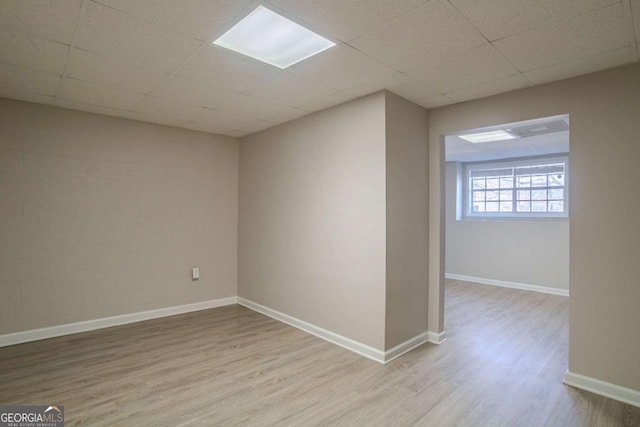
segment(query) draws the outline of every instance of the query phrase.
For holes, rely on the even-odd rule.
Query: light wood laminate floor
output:
[[[260,425],[449,426],[640,426],[640,409],[561,384],[567,366],[568,298],[448,280],[446,292],[446,320],[448,340],[440,346],[427,344],[384,366],[240,306],[230,306],[0,349],[0,404],[65,404],[66,425],[142,426],[207,425]]]

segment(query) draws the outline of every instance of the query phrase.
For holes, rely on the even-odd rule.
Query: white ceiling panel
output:
[[[481,45],[486,41],[460,16],[451,8],[436,0],[431,0],[426,4],[401,17],[354,40],[350,44],[368,55],[377,59],[399,71],[404,72],[427,60],[436,60],[460,51],[465,51]]]
[[[522,72],[546,66],[554,65],[568,60],[616,49],[629,45],[629,36],[622,5],[620,3],[543,28],[519,34],[493,43],[496,48],[513,64]]]
[[[287,70],[283,70],[237,54],[213,45],[206,45],[201,48],[174,73],[189,80],[194,87],[186,89],[187,93],[201,92],[226,94],[230,91],[241,92],[259,98],[267,98],[277,103],[295,106],[300,106],[314,99],[332,94],[336,91],[325,86],[317,79],[310,79]],[[173,86],[172,90],[176,93],[182,90],[178,86],[188,83],[179,83],[180,79],[166,82],[163,86]],[[195,98],[205,98],[206,93],[194,93]],[[159,96],[168,96],[162,92],[155,92]],[[160,88],[163,92],[169,88]],[[193,103],[193,101],[184,100],[184,102]],[[323,52],[319,57],[327,52]]]
[[[379,80],[366,80],[359,84],[355,85],[348,89],[340,92],[341,94],[349,99],[365,96],[378,91],[384,90],[388,90],[415,102],[418,97],[436,96],[438,92],[424,84],[417,81],[397,71]]]
[[[231,25],[248,13],[253,2],[252,0],[124,0],[94,0],[98,3],[123,11],[150,22],[202,41],[208,40],[213,36],[219,34],[221,30]]]
[[[541,84],[564,79],[580,75],[584,69],[589,69],[593,71],[603,70],[631,63],[634,57],[631,47],[624,47],[624,48],[605,52],[565,62],[551,66],[533,70],[524,73],[527,80],[533,84]]]
[[[526,31],[547,26],[551,23],[558,22],[619,2],[619,0],[498,0],[487,1],[467,0],[450,0],[451,4],[476,28],[490,41],[494,41]]]
[[[291,67],[288,71],[293,74],[305,77],[308,81],[314,81],[337,90],[345,90],[357,85],[373,81],[378,81],[395,74],[395,71],[358,51],[346,45],[338,45],[330,49]]]
[[[179,34],[173,33],[158,26],[96,3],[89,1],[80,19],[76,33],[74,46],[90,51],[99,53],[131,63],[165,72],[171,72],[183,61],[193,53],[201,43],[195,40]]]
[[[63,74],[69,48],[65,45],[31,35],[6,28],[0,28],[0,62],[13,64],[19,66],[36,70],[57,74]]]
[[[284,123],[309,114],[309,112],[305,110],[298,108],[294,107],[290,107],[290,108],[284,111],[276,113],[277,114],[267,116],[264,120],[273,124]]]
[[[316,99],[323,98],[337,92],[336,90],[323,86],[316,81],[309,81],[286,73],[276,78],[268,79],[255,79],[254,84],[243,93],[275,104],[296,107],[303,107]]]
[[[136,65],[130,64],[99,54],[78,49],[72,49],[70,53],[66,71],[67,76],[101,85],[145,94],[150,92],[158,83],[168,76],[168,74],[151,68],[144,68]]]
[[[418,99],[432,98],[440,95],[439,92],[434,89],[430,86],[411,78],[403,73],[397,73],[392,76],[385,79],[383,87],[388,90],[400,96],[413,101],[421,105]]]
[[[444,95],[440,94],[430,95],[432,96],[422,97],[418,97],[413,101],[426,108],[435,108],[455,103],[456,101]]]
[[[0,27],[12,29],[32,35],[70,45],[73,35],[74,27],[80,11],[82,0],[41,0],[37,1],[27,0],[1,0],[0,5]]]
[[[267,80],[286,72],[277,68],[208,43],[204,45],[191,57],[187,60],[176,70],[174,74],[205,84],[237,91],[245,91],[254,84],[256,79]]]
[[[241,136],[382,90],[392,91],[429,109],[583,74],[638,61],[636,41],[640,40],[640,0],[379,0],[0,0],[0,96],[4,97],[235,136]],[[216,46],[210,43],[259,3],[339,43],[336,47],[282,70]]]
[[[60,82],[60,76],[58,75],[19,67],[9,64],[0,63],[0,86],[42,94],[51,96],[55,95]]]
[[[143,115],[148,115],[156,117],[161,117],[176,120],[180,122],[185,121],[191,121],[201,123],[206,123],[212,114],[212,108],[201,107],[175,102],[169,99],[160,98],[152,96],[147,96],[131,108],[132,110]]]
[[[172,100],[176,102],[196,106],[201,106],[214,108],[225,103],[237,93],[228,89],[224,89],[217,85],[211,85],[177,76],[170,76],[158,85],[151,93],[152,96],[165,99]]]
[[[101,86],[91,83],[71,78],[64,78],[60,86],[57,97],[73,101],[114,109],[127,110],[143,98],[143,95],[128,91]]]
[[[258,98],[248,95],[238,93],[233,96],[225,100],[225,102],[215,107],[217,110],[241,116],[246,114],[256,120],[264,120],[268,117],[288,111],[290,106],[276,103]]]
[[[18,89],[14,87],[0,86],[0,97],[14,99],[28,102],[37,103],[48,105],[53,104],[54,97],[37,93],[27,91]]]
[[[277,7],[276,11],[301,24],[306,24],[312,29],[340,41],[347,42],[372,29],[380,26],[400,16],[409,12],[427,1],[427,0],[329,0],[265,0],[270,4]]]
[[[428,60],[419,64],[406,73],[411,77],[428,85],[442,93],[461,88],[476,86],[483,83],[492,81],[518,73],[491,45],[486,44],[470,50],[460,52],[438,60]]]
[[[117,116],[121,117],[125,114],[122,110],[109,108],[81,102],[71,100],[58,97],[55,100],[54,105],[63,108],[94,113],[99,114],[113,116]]]
[[[217,123],[208,123],[186,122],[182,122],[179,126],[188,129],[202,132],[215,133],[219,133],[227,135],[233,131],[233,129],[225,127]]]
[[[630,4],[632,12],[632,17],[634,29],[636,40],[637,45],[640,45],[640,0],[630,0]],[[637,46],[637,50],[640,47],[640,46]]]
[[[336,92],[332,94],[325,97],[315,99],[308,102],[303,105],[295,106],[304,109],[310,112],[319,111],[344,103],[355,98],[344,92]]]
[[[451,99],[457,102],[461,102],[490,96],[527,87],[529,85],[526,79],[520,75],[514,75],[494,81],[468,88],[456,90],[446,93],[446,97]]]

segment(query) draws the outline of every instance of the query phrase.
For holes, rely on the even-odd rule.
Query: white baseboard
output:
[[[309,323],[238,296],[238,304],[292,326],[363,356],[380,363],[385,364],[395,359],[428,341],[428,331],[418,335],[386,351],[380,350]]]
[[[640,407],[640,391],[627,388],[586,376],[567,371],[564,380],[564,384],[610,398],[633,406]]]
[[[384,363],[387,363],[422,345],[427,342],[429,342],[428,337],[428,332],[424,332],[394,347],[389,350],[385,351],[384,356]]]
[[[229,297],[220,299],[204,301],[195,303],[152,310],[109,317],[55,326],[0,335],[0,347],[8,346],[33,341],[100,329],[147,320],[213,308],[237,303],[237,297]]]
[[[430,331],[428,331],[427,334],[428,338],[428,342],[439,345],[446,341],[446,333],[445,331],[438,333]]]
[[[242,305],[250,309],[302,330],[337,345],[352,351],[358,354],[380,363],[385,363],[385,353],[381,350],[372,347],[309,323],[291,316],[238,296],[238,304]]]
[[[569,296],[569,290],[557,288],[512,282],[462,275],[449,273],[445,273],[445,278],[454,280],[458,280],[490,285],[511,288],[545,293],[563,296]]]

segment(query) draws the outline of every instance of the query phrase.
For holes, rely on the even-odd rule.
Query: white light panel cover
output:
[[[335,45],[336,44],[262,6],[258,7],[212,43],[217,45],[283,69],[319,53]]]
[[[458,136],[463,139],[472,143],[482,143],[495,141],[512,140],[518,137],[504,130],[497,130],[491,131],[469,134],[463,135]]]

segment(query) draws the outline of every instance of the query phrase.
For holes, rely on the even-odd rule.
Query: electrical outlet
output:
[[[192,280],[197,280],[200,278],[200,274],[199,269],[198,267],[194,267],[193,269],[192,267]]]

